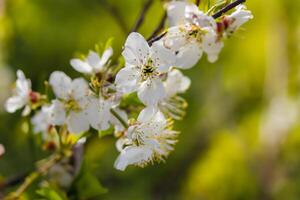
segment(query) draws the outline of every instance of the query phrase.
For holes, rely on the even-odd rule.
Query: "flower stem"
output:
[[[123,126],[123,127],[127,129],[128,127],[127,121],[126,123],[125,120],[112,108],[111,107],[110,111],[112,114],[112,116],[113,114],[115,118],[116,117],[120,122]]]

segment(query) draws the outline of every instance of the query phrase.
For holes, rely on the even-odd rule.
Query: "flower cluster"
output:
[[[144,38],[140,33],[133,32],[127,37],[122,54],[125,63],[120,70],[116,70],[120,66],[112,61],[113,49],[110,47],[104,48],[102,54],[91,50],[88,55],[82,59],[76,58],[70,61],[71,66],[78,72],[82,73],[84,78],[72,79],[63,72],[57,70],[51,74],[48,83],[52,90],[55,97],[51,99],[49,94],[41,94],[32,90],[30,80],[26,79],[22,71],[18,70],[17,75],[16,88],[12,97],[6,101],[6,110],[11,113],[24,107],[23,115],[27,116],[34,112],[31,120],[34,132],[42,134],[45,141],[53,140],[54,136],[66,133],[83,137],[91,128],[100,132],[113,128],[114,134],[117,138],[116,147],[121,152],[115,163],[115,169],[124,170],[129,165],[145,166],[150,163],[164,160],[173,149],[177,139],[178,132],[173,130],[173,122],[183,118],[188,103],[179,95],[183,93],[190,87],[191,81],[179,70],[193,67],[206,52],[209,62],[216,62],[223,45],[223,39],[229,37],[243,24],[254,16],[242,5],[238,6],[235,11],[228,15],[224,15],[219,19],[215,19],[211,16],[199,10],[197,6],[191,3],[180,1],[172,1],[167,4],[166,8],[169,21],[169,27],[161,38],[150,44]]]

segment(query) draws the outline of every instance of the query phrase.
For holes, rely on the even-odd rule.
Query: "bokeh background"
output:
[[[112,167],[118,153],[115,147],[113,137],[95,138],[89,142],[85,150],[85,165],[98,180],[108,189],[108,193],[92,198],[112,200],[117,199],[130,200],[134,199],[231,200],[279,199],[296,200],[300,198],[300,70],[300,2],[292,0],[248,0],[246,5],[252,11],[255,18],[248,23],[231,38],[225,42],[225,46],[218,61],[212,65],[203,58],[194,69],[183,71],[192,79],[192,86],[185,96],[189,103],[186,118],[176,124],[176,129],[182,131],[176,149],[165,162],[144,168],[129,167],[125,172],[119,172]],[[144,2],[143,0],[0,0],[0,101],[1,105],[0,124],[0,143],[4,145],[6,152],[0,159],[0,180],[32,170],[35,162],[45,155],[32,132],[25,134],[19,114],[8,115],[3,110],[3,104],[10,92],[16,69],[22,69],[33,82],[34,89],[42,90],[44,82],[53,70],[62,70],[74,77],[79,76],[69,65],[69,60],[79,52],[86,53],[97,43],[104,43],[109,37],[114,37],[115,59],[119,54],[128,32],[134,24]],[[147,37],[154,30],[163,14],[161,1],[156,0],[146,17],[145,21],[139,31]],[[34,193],[34,188],[28,191]]]

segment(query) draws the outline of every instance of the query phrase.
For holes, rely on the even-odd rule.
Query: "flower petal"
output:
[[[140,122],[147,122],[151,120],[155,115],[158,111],[158,108],[154,106],[148,106],[142,110],[139,115],[137,120]]]
[[[28,95],[31,91],[31,82],[28,78],[27,80],[22,70],[18,70],[17,73],[16,89],[16,93],[17,95],[22,97],[24,98],[28,98]]]
[[[70,113],[68,117],[67,122],[68,129],[71,133],[78,134],[82,132],[88,131],[89,129],[89,123],[88,118],[86,112],[78,112],[70,111]]]
[[[136,90],[138,87],[140,76],[140,71],[135,67],[125,67],[120,70],[116,76],[116,78],[115,83],[118,91],[124,93],[130,93],[136,91]]]
[[[162,41],[159,41],[152,44],[150,52],[152,58],[154,62],[154,65],[158,68],[157,71],[162,72],[167,72],[169,68],[175,64],[176,58],[174,53],[170,50],[165,47],[164,46]]]
[[[187,69],[191,68],[196,65],[199,60],[202,56],[203,52],[199,45],[195,43],[189,43],[191,44],[186,44],[184,47],[179,50],[176,56],[176,63],[173,65],[175,66],[182,69]]]
[[[88,96],[89,92],[89,87],[87,82],[82,78],[76,78],[78,79],[74,79],[71,84],[71,88],[70,93],[72,97],[76,100],[81,98],[84,97]]]
[[[106,63],[107,65],[107,63],[113,54],[113,49],[110,47],[104,51],[101,58],[100,62],[98,66],[102,68]]]
[[[72,59],[70,62],[71,66],[77,71],[81,73],[87,74],[91,74],[92,72],[92,67],[87,63],[79,59]]]
[[[187,5],[189,5],[189,3],[185,2],[177,1],[173,1],[167,4],[167,13],[170,27],[182,24],[185,22],[185,10]]]
[[[128,36],[128,37],[125,43],[124,51],[122,53],[123,57],[124,56],[126,63],[137,66],[141,66],[144,62],[145,64],[149,56],[149,46],[147,42],[141,34],[134,32]]]
[[[165,98],[166,93],[162,82],[157,78],[153,78],[155,79],[148,79],[142,83],[138,90],[138,96],[141,101],[146,105],[150,106],[153,105],[157,105],[158,102],[164,98]]]
[[[71,84],[72,82],[71,78],[67,76],[64,72],[58,71],[54,71],[50,76],[49,82],[52,87],[53,90],[55,94],[58,98],[64,99],[68,99],[69,97],[69,92],[71,88]]]
[[[27,103],[25,99],[21,97],[17,96],[12,96],[14,97],[11,97],[6,101],[5,106],[6,111],[10,113],[14,113],[17,110],[21,108]]]
[[[114,167],[119,170],[124,171],[127,167],[129,165],[134,164],[139,165],[137,164],[142,164],[146,162],[151,158],[153,151],[145,146],[136,147],[130,146],[131,147],[126,147],[120,154],[116,161],[115,162]]]
[[[63,103],[58,100],[53,100],[50,109],[51,110],[50,113],[51,123],[55,125],[63,125],[65,123],[66,117],[66,113],[65,108]]]
[[[89,105],[87,109],[88,117],[89,122],[91,126],[95,129],[100,131],[105,130],[109,128],[110,112],[111,104],[103,100],[101,100],[97,98],[91,97],[89,100]]]
[[[164,83],[165,89],[168,97],[172,97],[175,95],[179,93],[183,93],[184,92],[190,87],[191,81],[188,77],[184,76],[180,71],[176,69],[172,69],[168,74],[167,80]]]

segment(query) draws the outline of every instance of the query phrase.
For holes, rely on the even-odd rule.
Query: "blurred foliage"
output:
[[[85,151],[85,165],[88,169],[74,185],[80,199],[190,199],[218,200],[282,199],[297,200],[300,195],[300,128],[297,123],[289,127],[276,145],[269,146],[268,141],[261,141],[262,120],[268,111],[271,100],[277,96],[284,95],[298,102],[300,85],[299,61],[300,53],[300,2],[289,0],[278,0],[268,1],[252,0],[247,2],[248,7],[256,17],[234,36],[225,42],[225,46],[218,62],[212,65],[203,59],[191,70],[184,71],[192,80],[192,86],[186,95],[189,105],[186,118],[175,126],[182,132],[175,150],[165,163],[144,168],[129,167],[125,172],[116,171],[112,166],[117,156],[113,137],[106,135],[101,138],[95,137],[88,141]],[[41,89],[52,70],[62,70],[75,77],[79,75],[69,66],[69,60],[78,53],[85,53],[97,44],[105,44],[106,40],[113,36],[114,57],[118,58],[127,34],[135,21],[144,1],[138,0],[0,0],[0,62],[3,69],[9,68],[14,71],[20,67],[31,78],[35,89]],[[24,121],[19,120],[19,113],[12,115],[1,113],[0,118],[0,142],[6,147],[6,154],[0,158],[0,176],[4,178],[32,170],[35,162],[47,154],[40,147],[40,138],[32,133],[24,131]],[[150,10],[140,31],[146,37],[150,35],[157,25],[163,13],[162,4],[157,0]],[[58,200],[66,198],[57,189],[50,186],[36,192],[37,188],[31,188],[26,195],[29,200],[36,198]],[[8,86],[1,83],[0,97],[7,96]],[[10,72],[1,72],[1,79],[9,77]],[[201,6],[206,6],[207,0]]]

